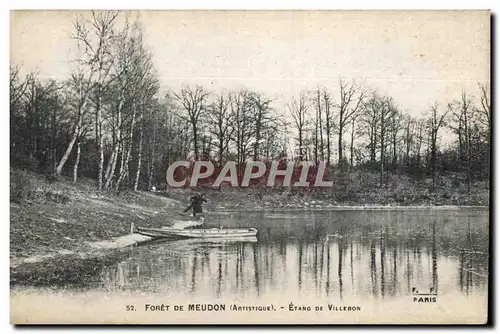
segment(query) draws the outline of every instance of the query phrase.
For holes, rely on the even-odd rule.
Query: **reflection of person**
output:
[[[193,217],[196,217],[196,214],[201,214],[203,213],[202,208],[203,202],[207,202],[207,200],[202,193],[197,193],[196,195],[191,197],[190,201],[191,201],[190,205],[182,212],[186,212],[192,209],[193,211]]]

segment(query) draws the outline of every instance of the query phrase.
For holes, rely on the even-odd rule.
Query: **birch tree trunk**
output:
[[[77,143],[77,147],[76,158],[75,163],[73,169],[73,183],[77,183],[78,169],[80,159],[81,151],[81,143],[79,139],[78,139]]]
[[[96,139],[97,144],[99,161],[98,176],[98,190],[102,190],[103,184],[103,178],[104,158],[104,154],[102,128],[102,122],[101,99],[101,94],[102,93],[98,92],[98,97],[96,109],[96,129],[97,141]]]
[[[85,101],[84,105],[81,107],[79,113],[77,122],[74,129],[72,138],[67,148],[56,169],[56,175],[61,175],[62,171],[62,170],[70,155],[72,151],[74,145],[77,140],[82,125],[82,121],[83,117],[81,110],[85,107],[86,101]]]
[[[128,142],[128,144],[126,150],[122,150],[122,161],[121,162],[119,176],[116,185],[116,190],[118,191],[120,185],[126,175],[128,171],[128,165],[130,161],[131,149],[132,151],[133,135],[135,126],[137,110],[135,103],[133,105],[133,113],[132,118],[129,135]],[[123,153],[124,151],[125,153],[124,155]],[[122,146],[125,146],[125,142],[124,145]]]
[[[134,185],[134,191],[138,191],[138,187],[140,176],[141,171],[142,155],[143,135],[143,126],[141,122],[140,133],[138,152],[138,161],[137,168]]]
[[[153,185],[153,179],[155,164],[155,158],[156,138],[156,121],[153,125],[153,137],[152,141],[153,141],[152,147],[151,160],[149,168],[148,186],[148,190],[152,190],[151,189]]]
[[[107,169],[106,174],[106,178],[105,189],[109,189],[112,180],[115,172],[117,159],[120,153],[121,137],[121,111],[123,104],[123,98],[120,99],[119,105],[117,109],[117,125],[116,137],[117,139],[115,144],[113,150]]]

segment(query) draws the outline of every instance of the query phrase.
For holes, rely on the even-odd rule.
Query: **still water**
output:
[[[257,239],[216,241],[182,240],[151,244],[132,249],[129,259],[105,269],[98,278],[98,289],[105,292],[130,291],[152,295],[191,299],[200,297],[221,298],[238,301],[281,295],[290,298],[328,298],[336,300],[388,300],[412,295],[413,288],[427,293],[431,287],[440,298],[459,294],[464,296],[487,295],[489,250],[489,218],[487,209],[464,209],[450,210],[352,210],[269,212],[237,212],[213,213],[206,219],[215,226],[238,227],[255,227],[260,230]]]

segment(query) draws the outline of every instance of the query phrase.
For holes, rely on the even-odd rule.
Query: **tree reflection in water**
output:
[[[468,294],[487,289],[489,237],[487,212],[458,210],[449,212],[433,211],[351,211],[317,212],[313,215],[298,212],[296,219],[266,219],[263,213],[247,214],[234,221],[233,226],[254,226],[259,228],[259,241],[207,242],[187,240],[174,241],[137,248],[135,254],[128,260],[106,269],[102,274],[102,286],[108,290],[129,289],[151,292],[183,292],[217,297],[254,295],[263,296],[269,293],[281,293],[287,295],[329,296],[333,293],[341,299],[370,294],[373,298],[389,298],[410,294],[413,286],[424,288],[432,287],[441,294],[457,291]]]

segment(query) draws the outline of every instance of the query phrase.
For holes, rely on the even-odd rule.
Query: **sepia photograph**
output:
[[[485,10],[38,10],[10,10],[9,165],[10,322],[14,325],[61,324],[167,324],[182,325],[259,324],[350,325],[373,324],[484,325],[490,320],[492,128],[491,107],[491,11]]]

